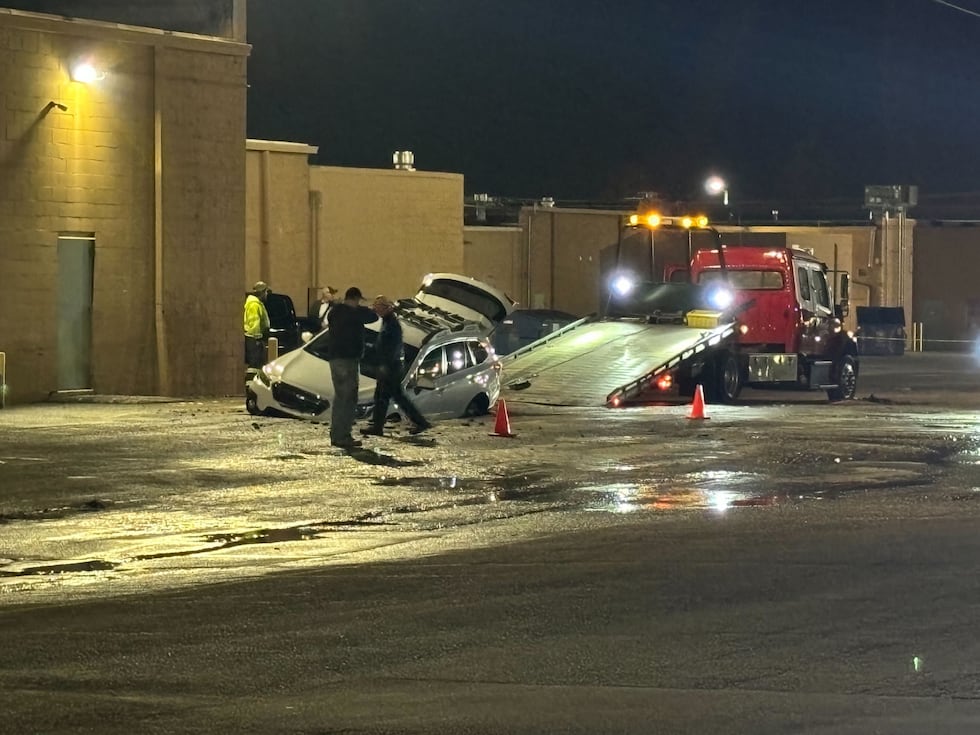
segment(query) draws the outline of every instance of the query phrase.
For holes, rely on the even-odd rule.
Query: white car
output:
[[[477,322],[491,331],[516,309],[516,302],[505,293],[488,284],[466,276],[448,273],[435,273],[425,276],[415,296],[415,300],[436,310],[453,314],[467,321]]]
[[[399,301],[395,309],[403,328],[405,371],[402,384],[421,412],[431,420],[486,414],[498,399],[500,388],[500,363],[489,340],[496,324],[513,310],[514,302],[501,292],[470,278],[447,273],[426,277],[415,299]],[[265,365],[246,386],[246,407],[251,414],[276,414],[317,421],[329,421],[333,389],[327,354],[327,332],[323,331],[306,344]],[[358,416],[367,416],[373,405],[375,365],[374,346],[380,325],[379,321],[365,325],[365,354],[362,360],[358,408]],[[389,414],[397,413],[397,405],[388,408]]]

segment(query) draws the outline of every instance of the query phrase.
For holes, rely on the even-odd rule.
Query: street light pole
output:
[[[722,195],[723,205],[727,208],[729,205],[729,194],[727,182],[721,177],[717,175],[711,175],[704,183],[705,190],[712,196]]]

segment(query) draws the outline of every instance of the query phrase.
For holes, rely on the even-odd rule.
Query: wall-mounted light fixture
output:
[[[56,108],[63,112],[68,112],[68,107],[61,103],[52,100],[47,103],[45,107],[44,112],[45,113],[49,112],[51,109]]]
[[[99,70],[89,62],[85,61],[74,64],[70,69],[70,78],[74,81],[87,84],[104,79],[105,77],[105,72]]]

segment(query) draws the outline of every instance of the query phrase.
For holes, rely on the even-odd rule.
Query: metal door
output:
[[[58,317],[57,334],[58,390],[82,390],[91,388],[91,350],[94,249],[95,243],[94,235],[74,234],[58,235],[58,292],[56,300]]]

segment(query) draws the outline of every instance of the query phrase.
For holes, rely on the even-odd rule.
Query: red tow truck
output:
[[[735,338],[718,365],[717,397],[724,401],[734,400],[743,386],[766,388],[775,386],[825,390],[832,401],[851,399],[855,395],[859,368],[857,342],[844,328],[842,322],[848,311],[848,274],[839,274],[840,292],[838,302],[833,301],[832,284],[826,265],[807,252],[796,248],[743,245],[721,246],[695,252],[689,270],[691,282],[716,291],[709,298],[720,308],[734,316],[736,323]]]
[[[552,405],[604,405],[611,407],[656,401],[671,394],[690,397],[701,384],[709,402],[736,401],[743,387],[786,387],[825,390],[832,401],[854,397],[858,372],[857,344],[841,325],[847,310],[848,274],[840,273],[840,302],[833,304],[827,266],[805,251],[783,247],[725,245],[703,217],[672,218],[648,213],[624,218],[618,250],[627,231],[645,227],[648,275],[661,271],[661,281],[638,281],[636,273],[617,252],[615,272],[607,273],[603,312],[585,317],[504,357],[504,388],[525,401]],[[667,260],[658,269],[652,229],[697,229],[714,234],[708,249],[694,248],[692,237],[686,237],[685,263]]]

